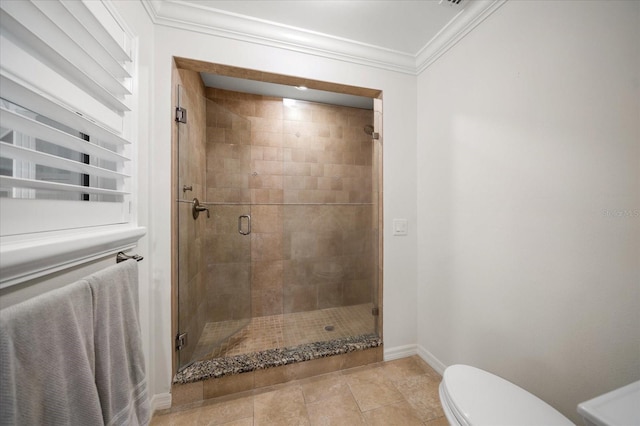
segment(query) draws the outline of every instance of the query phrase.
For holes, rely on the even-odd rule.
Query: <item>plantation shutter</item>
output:
[[[4,236],[56,230],[126,223],[130,221],[130,202],[132,182],[132,149],[128,116],[132,93],[134,64],[131,53],[131,38],[103,2],[72,0],[22,0],[0,2],[0,212],[0,235]]]

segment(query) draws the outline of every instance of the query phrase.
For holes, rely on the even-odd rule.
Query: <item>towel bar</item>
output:
[[[129,259],[133,259],[139,262],[140,261],[144,259],[142,256],[138,255],[128,255],[123,252],[118,252],[116,258],[116,263],[119,263],[125,261]]]

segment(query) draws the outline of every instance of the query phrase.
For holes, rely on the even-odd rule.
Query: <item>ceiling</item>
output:
[[[188,0],[185,2],[212,9],[215,9],[335,37],[408,54],[415,56],[432,38],[458,14],[464,4],[464,0],[458,6],[447,0],[394,0],[390,1],[378,0],[289,0],[281,1],[259,0],[235,0],[229,1],[207,0]]]
[[[507,0],[225,0],[141,0],[154,23],[278,47],[394,71],[416,75],[427,67]],[[203,80],[207,86],[250,93],[299,99],[365,108],[371,108],[372,100],[346,95],[327,97],[329,93],[311,90],[297,92],[293,87],[202,73]]]

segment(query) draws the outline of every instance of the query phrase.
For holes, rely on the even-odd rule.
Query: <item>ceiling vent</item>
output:
[[[462,9],[462,4],[465,0],[440,0],[439,3],[441,5],[446,6],[457,9]]]

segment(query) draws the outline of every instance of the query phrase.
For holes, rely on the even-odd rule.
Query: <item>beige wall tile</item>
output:
[[[199,401],[202,401],[204,396],[203,389],[203,383],[205,383],[201,381],[193,383],[185,384],[173,384],[171,390],[171,401],[173,406],[176,406]]]
[[[295,107],[291,107],[285,106],[283,112],[283,118],[288,121],[297,121],[308,122],[312,120],[312,111],[304,108]]]
[[[284,109],[282,102],[279,100],[272,100],[269,99],[258,102],[255,102],[255,116],[265,118],[271,119],[282,120],[284,115],[283,109]]]
[[[317,291],[315,286],[301,285],[293,285],[284,288],[284,299],[283,304],[285,313],[300,312],[314,310],[317,306]]]
[[[282,133],[283,129],[283,121],[279,119],[270,118],[254,117],[248,117],[251,123],[251,129],[252,133],[266,132],[273,133]]]
[[[287,382],[294,378],[294,373],[292,369],[292,365],[284,365],[281,366],[255,371],[255,388],[265,387]]]
[[[282,162],[278,161],[258,160],[251,160],[251,172],[256,173],[261,176],[264,175],[278,175],[286,174]]]
[[[252,129],[250,137],[250,141],[252,146],[261,146],[280,147],[285,146],[283,143],[283,133],[279,132],[260,131]]]
[[[344,306],[343,285],[341,281],[337,283],[333,283],[321,284],[317,287],[318,308],[323,309],[335,307]]]
[[[267,188],[263,189],[251,189],[251,203],[282,203],[284,199],[283,190],[279,189],[272,189]]]
[[[283,247],[282,239],[283,237],[281,233],[254,233],[252,232],[250,236],[251,238],[251,259],[255,261],[278,261],[282,260],[282,245]]]
[[[270,289],[268,290],[256,291],[252,301],[252,317],[258,317],[272,315],[284,314],[284,304],[283,297],[284,297],[282,289]]]
[[[284,265],[282,260],[277,261],[252,261],[252,288],[258,290],[271,290],[282,291],[282,288],[284,276]]]
[[[234,393],[250,390],[254,388],[254,372],[250,372],[213,379],[207,380],[203,382],[203,394],[205,399],[213,398]]]
[[[342,361],[340,358],[332,356],[291,364],[291,368],[296,379],[302,379],[323,374],[334,372],[340,370],[342,366]]]
[[[224,141],[233,143],[212,143],[207,153],[208,177],[207,198],[228,202],[279,203],[284,202],[303,203],[368,202],[371,198],[371,169],[361,165],[371,163],[372,150],[363,129],[365,124],[372,122],[372,112],[307,102],[298,102],[295,107],[284,106],[280,99],[211,89],[207,89],[206,94],[214,100],[207,100],[207,118],[209,125],[223,126],[224,134],[218,129],[207,129],[214,142]],[[254,261],[265,262],[287,259],[323,258],[341,255],[344,250],[362,252],[362,246],[370,246],[365,242],[359,246],[354,241],[354,235],[331,231],[320,223],[313,223],[315,215],[303,210],[298,218],[286,217],[270,214],[254,206],[253,213],[252,257]],[[254,315],[278,311],[284,306],[285,311],[309,310],[349,303],[360,303],[372,294],[362,289],[369,278],[359,275],[342,282],[316,281],[316,288],[300,288],[300,282],[281,279],[283,292],[281,299],[275,296],[273,286],[267,292],[257,276],[252,280],[253,288],[251,295]],[[229,261],[238,247],[230,240],[211,245],[213,252],[223,256],[224,261]],[[248,139],[252,147],[247,151],[239,151],[239,139]],[[353,229],[354,223],[346,223],[345,229]],[[284,232],[280,238],[266,235]],[[289,230],[298,230],[303,233],[290,234]],[[228,256],[221,254],[222,250],[230,250]],[[299,278],[310,281],[309,275]],[[275,303],[280,308],[268,308]],[[298,287],[284,289],[291,284]]]
[[[373,364],[382,361],[383,357],[383,352],[381,347],[376,348],[372,348],[364,350],[351,352],[344,355],[343,364],[343,369],[347,369]]]

